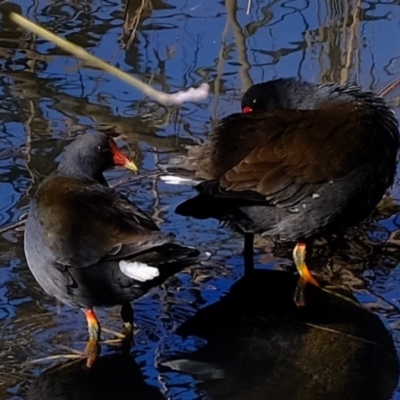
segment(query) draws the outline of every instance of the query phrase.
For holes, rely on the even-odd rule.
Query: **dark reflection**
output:
[[[121,400],[125,399],[148,400],[164,399],[164,397],[157,388],[148,385],[144,382],[144,378],[139,367],[131,357],[122,355],[112,355],[101,357],[92,369],[88,370],[84,368],[85,360],[71,361],[59,364],[46,370],[37,378],[33,381],[28,390],[26,400],[35,400],[54,399],[61,400],[112,400],[116,399]]]
[[[0,14],[2,18],[0,20],[0,28],[1,32],[0,41],[0,46],[2,57],[6,59],[11,58],[7,51],[9,49],[19,50],[20,41],[22,37],[22,33],[15,30],[15,25],[8,17],[8,13],[15,12],[21,14],[22,10],[20,6],[16,4],[9,2],[3,2],[0,5]]]
[[[144,157],[137,143],[144,142],[162,152],[176,152],[181,147],[192,142],[187,138],[157,136],[158,127],[141,116],[145,115],[153,115],[160,112],[155,105],[139,104],[140,109],[136,110],[138,115],[133,116],[119,116],[114,114],[111,106],[93,103],[87,98],[61,93],[58,87],[62,82],[58,79],[45,78],[47,79],[36,78],[35,74],[18,72],[6,72],[0,71],[0,77],[11,79],[11,85],[16,92],[27,93],[33,98],[52,98],[52,108],[67,118],[72,119],[75,130],[63,133],[63,136],[75,136],[83,131],[92,128],[85,125],[80,125],[78,120],[81,115],[90,117],[96,129],[105,132],[128,137],[136,154],[136,160],[140,160]],[[44,125],[40,124],[41,118],[36,118],[30,127],[34,134],[32,138],[34,146],[49,147],[49,133]],[[44,165],[48,160],[52,161],[62,150],[63,144],[53,153],[48,153],[45,161],[41,156],[41,160]],[[160,117],[159,123],[168,121],[170,114],[166,111]],[[47,167],[44,175],[49,174],[54,168],[54,164]],[[21,117],[29,120],[28,114]]]
[[[316,400],[325,399],[389,399],[395,388],[398,378],[399,367],[393,340],[378,317],[361,307],[352,300],[335,293],[323,291],[313,287],[306,287],[306,307],[298,308],[293,305],[292,296],[296,283],[296,277],[282,272],[257,270],[252,277],[246,277],[235,284],[229,294],[217,303],[205,308],[179,328],[178,333],[183,336],[196,336],[206,339],[207,345],[192,354],[175,357],[174,361],[164,362],[165,366],[191,374],[202,381],[198,383],[198,388],[212,399],[292,399]]]
[[[123,33],[121,39],[123,47],[128,50],[131,46],[135,39],[136,35],[144,20],[151,17],[152,10],[154,9],[158,10],[169,9],[173,10],[174,7],[159,0],[125,0],[124,20],[123,27]],[[135,60],[139,57],[136,54],[132,65],[134,68],[138,64]]]

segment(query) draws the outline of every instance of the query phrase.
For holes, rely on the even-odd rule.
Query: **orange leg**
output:
[[[297,284],[296,290],[294,298],[296,305],[300,307],[305,305],[304,294],[305,287],[307,283],[309,283],[319,287],[318,283],[312,275],[309,270],[305,262],[306,251],[306,247],[305,243],[297,243],[293,251],[293,257],[295,264],[300,276],[300,278]]]
[[[293,258],[297,269],[300,275],[303,280],[314,285],[318,287],[320,286],[313,276],[311,274],[305,262],[306,251],[306,247],[305,243],[297,243],[293,251]]]
[[[85,314],[87,322],[88,327],[89,339],[86,346],[84,353],[87,358],[86,365],[89,369],[93,366],[98,357],[100,353],[100,348],[99,343],[101,331],[101,328],[97,318],[93,310],[89,309],[85,310]]]

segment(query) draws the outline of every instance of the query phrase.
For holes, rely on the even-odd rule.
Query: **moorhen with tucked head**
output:
[[[245,235],[245,268],[250,271],[253,267],[253,238],[255,233],[295,243],[293,257],[303,285],[305,281],[318,285],[305,264],[305,241],[313,236],[346,228],[361,221],[370,214],[394,180],[399,143],[398,124],[393,111],[378,95],[349,84],[345,85],[327,84],[318,85],[291,79],[280,79],[252,86],[244,95],[242,101],[242,113],[231,115],[224,119],[211,135],[208,143],[191,148],[183,167],[192,169],[203,181],[195,187],[201,194],[177,206],[177,213],[202,218],[213,217],[222,220]],[[295,299],[299,305],[303,303],[301,295]]]
[[[100,325],[93,310],[95,306],[122,305],[121,314],[124,324],[126,339],[130,344],[133,333],[133,313],[130,303],[187,265],[196,261],[199,254],[197,250],[172,243],[175,235],[161,232],[151,218],[126,198],[107,185],[103,172],[114,166],[123,166],[136,172],[136,166],[120,151],[111,137],[101,133],[81,135],[68,146],[56,171],[42,182],[31,202],[25,232],[25,253],[28,265],[36,280],[47,293],[64,303],[85,310],[88,326],[89,340],[85,351],[89,368],[98,357],[98,343],[100,335]]]

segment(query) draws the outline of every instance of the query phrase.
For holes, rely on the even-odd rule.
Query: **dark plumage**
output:
[[[103,175],[103,171],[115,165],[123,166],[136,171],[136,166],[123,155],[111,138],[103,134],[97,133],[80,136],[68,146],[56,171],[41,183],[31,203],[25,233],[25,253],[30,270],[38,282],[47,293],[64,303],[85,310],[89,326],[88,365],[92,364],[96,357],[97,340],[100,334],[100,326],[92,309],[96,306],[123,305],[121,314],[129,337],[132,333],[132,311],[130,303],[197,258],[199,251],[171,243],[174,239],[174,234],[161,232],[150,217],[118,192],[108,187]],[[135,262],[149,263],[151,267],[144,264],[131,264]]]
[[[317,85],[298,81],[294,79],[280,79],[252,86],[244,95],[242,101],[242,114],[233,114],[224,119],[211,135],[208,143],[191,149],[189,155],[192,168],[203,181],[196,187],[200,195],[178,206],[177,213],[202,217],[215,217],[247,235],[248,243],[252,244],[253,233],[277,237],[284,241],[300,242],[314,235],[348,227],[359,222],[369,215],[393,182],[396,168],[396,160],[399,147],[398,124],[394,114],[384,100],[375,94],[352,85]],[[295,247],[294,257],[300,273],[304,272],[300,266],[304,261],[304,245]]]

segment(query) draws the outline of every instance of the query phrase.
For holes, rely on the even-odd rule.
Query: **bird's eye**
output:
[[[257,99],[253,99],[252,103],[255,104],[257,103]]]
[[[104,147],[99,145],[98,147],[97,145],[97,151],[98,151],[102,153],[104,153],[108,152],[109,148],[108,150],[108,147]]]

